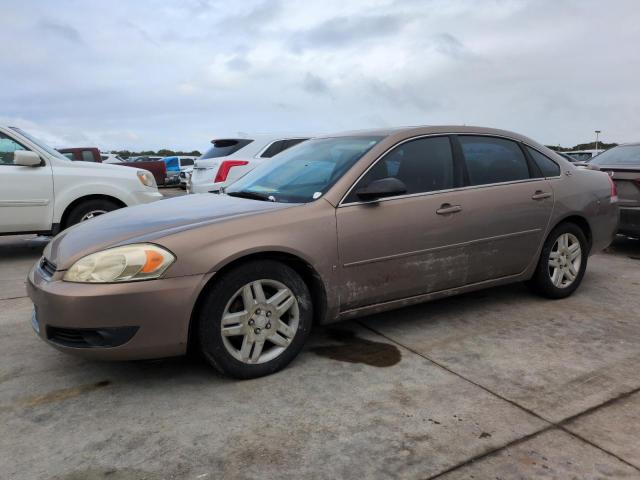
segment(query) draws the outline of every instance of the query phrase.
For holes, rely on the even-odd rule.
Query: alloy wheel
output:
[[[571,233],[562,233],[556,240],[549,255],[548,266],[548,270],[551,281],[554,286],[558,288],[565,288],[571,285],[575,280],[580,270],[582,259],[582,252],[579,240],[576,236]]]
[[[94,218],[103,214],[107,213],[107,211],[98,209],[96,210],[92,210],[88,212],[83,215],[80,221],[83,222]]]
[[[273,360],[285,351],[291,343],[297,331],[300,320],[300,309],[296,297],[289,288],[280,282],[270,279],[263,279],[247,283],[233,295],[225,307],[220,325],[223,343],[228,352],[237,360],[247,364],[259,364]]]

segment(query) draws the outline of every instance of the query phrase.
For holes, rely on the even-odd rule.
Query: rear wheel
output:
[[[564,298],[572,294],[580,285],[586,269],[589,246],[583,230],[574,223],[564,223],[557,226],[549,235],[543,247],[536,270],[532,278],[528,283],[533,290],[542,295],[552,299]]]
[[[302,348],[309,333],[312,321],[311,299],[307,286],[298,274],[288,266],[274,261],[258,261],[242,265],[224,275],[208,293],[199,317],[198,331],[200,347],[205,358],[222,373],[232,377],[244,379],[259,377],[279,371],[294,359]]]
[[[121,208],[121,206],[113,201],[105,199],[89,199],[91,200],[86,200],[73,207],[69,214],[65,223],[64,228],[67,228],[78,223],[90,220],[96,217],[114,210]]]

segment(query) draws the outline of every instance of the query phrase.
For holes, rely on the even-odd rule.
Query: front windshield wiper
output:
[[[275,202],[275,198],[271,195],[267,195],[262,193],[244,190],[239,191],[227,192],[227,195],[235,197],[244,198],[263,201],[268,201]]]

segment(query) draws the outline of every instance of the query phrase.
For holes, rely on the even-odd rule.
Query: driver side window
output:
[[[379,160],[373,166],[358,183],[349,195],[346,202],[355,202],[360,201],[354,192],[360,188],[368,186],[371,182],[385,178],[392,177],[396,178],[404,183],[406,187],[406,194],[422,193],[449,189],[454,188],[454,163],[451,145],[449,137],[426,137],[406,142],[396,147]]]
[[[14,165],[14,152],[18,150],[27,150],[26,148],[9,137],[0,132],[0,165]]]

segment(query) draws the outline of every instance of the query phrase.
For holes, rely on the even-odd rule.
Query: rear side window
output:
[[[395,177],[404,183],[407,189],[406,194],[412,194],[450,189],[454,187],[454,166],[451,145],[448,137],[430,137],[413,140],[399,145],[378,161],[367,173],[353,190],[347,201],[358,201],[358,197],[354,193],[358,188],[368,186],[372,181],[390,177]]]
[[[298,138],[296,139],[292,139],[286,140],[284,149],[282,150],[285,150],[289,148],[305,141],[309,139],[307,138]]]
[[[262,158],[270,158],[293,146],[306,140],[306,138],[301,138],[297,139],[293,139],[281,140],[273,142],[260,156]]]
[[[184,166],[192,166],[194,163],[193,159],[182,159],[181,161],[181,165]]]
[[[266,158],[270,158],[279,153],[285,149],[286,140],[281,140],[273,142],[267,148],[259,157]]]
[[[528,150],[527,151],[538,167],[542,173],[543,177],[555,177],[560,175],[560,167],[553,161],[547,157],[536,150],[527,146],[524,147]]]
[[[528,165],[525,157],[518,144],[512,141],[500,138],[480,136],[465,136],[458,136],[462,149],[469,177],[470,185],[480,185],[516,181],[530,178]]]
[[[95,162],[93,152],[89,150],[83,150],[81,153],[82,161],[89,162]]]
[[[251,143],[254,140],[248,139],[221,139],[212,141],[212,147],[203,154],[199,159],[205,159],[225,157],[234,153]]]

